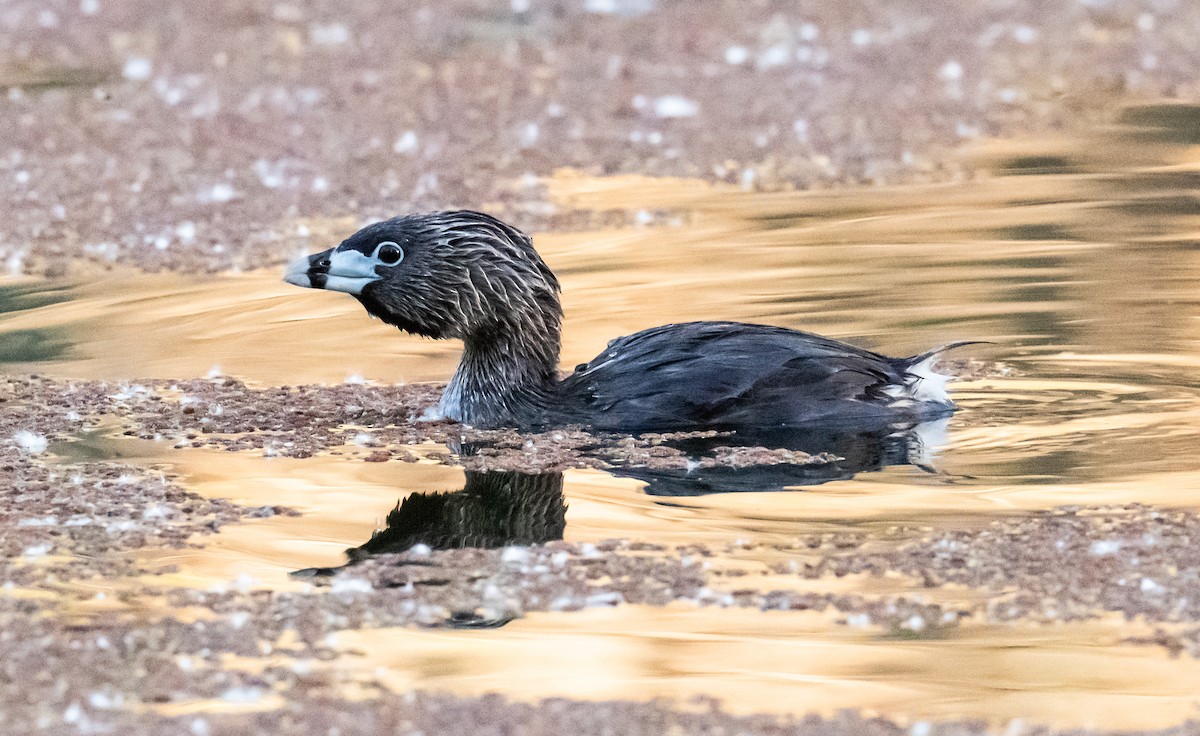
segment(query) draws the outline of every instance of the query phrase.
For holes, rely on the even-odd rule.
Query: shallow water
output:
[[[686,181],[560,176],[546,184],[563,207],[645,210],[650,226],[612,231],[536,235],[535,243],[562,281],[566,315],[563,366],[586,361],[613,337],[664,322],[711,318],[767,322],[819,332],[900,356],[963,338],[991,341],[962,351],[991,367],[951,387],[960,408],[924,468],[899,464],[785,493],[726,493],[666,499],[645,493],[643,482],[593,470],[565,473],[566,540],[591,541],[619,537],[675,544],[785,541],[799,533],[969,524],[1059,505],[1145,503],[1200,509],[1200,251],[1199,156],[1188,137],[1170,136],[1169,118],[1132,118],[1126,124],[1072,140],[993,144],[971,153],[992,173],[954,185],[759,195]],[[860,706],[902,719],[941,717],[1028,718],[1061,726],[1160,727],[1200,713],[1194,660],[1172,660],[1160,649],[1119,645],[1134,630],[1109,621],[1051,627],[966,625],[943,640],[899,641],[829,624],[820,616],[624,607],[616,611],[532,615],[497,631],[370,631],[342,637],[368,656],[342,658],[335,666],[366,673],[383,664],[396,687],[444,687],[465,693],[500,691],[515,696],[629,697],[715,695],[734,710],[801,713]],[[196,277],[115,272],[78,273],[69,283],[0,282],[0,360],[8,370],[124,381],[226,374],[260,385],[354,381],[407,382],[446,379],[457,360],[456,346],[405,336],[368,319],[354,299],[284,286],[275,272]],[[333,454],[297,461],[116,438],[104,431],[52,448],[63,457],[114,457],[175,470],[192,491],[249,503],[286,502],[305,514],[228,526],[203,549],[154,558],[181,570],[157,581],[209,587],[242,578],[255,587],[303,588],[288,572],[343,563],[345,549],[364,543],[401,496],[463,488],[463,471],[431,463],[360,463]],[[863,591],[882,582],[851,580],[828,584]]]

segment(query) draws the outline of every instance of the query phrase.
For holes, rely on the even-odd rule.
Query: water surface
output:
[[[749,320],[811,330],[900,356],[963,338],[991,341],[963,352],[981,363],[951,388],[960,408],[920,466],[902,463],[771,494],[739,475],[738,492],[666,497],[647,493],[644,481],[593,471],[568,471],[562,480],[566,540],[643,539],[669,544],[781,543],[808,532],[973,525],[1060,505],[1153,504],[1200,509],[1200,249],[1199,160],[1186,133],[1197,112],[1146,108],[1114,126],[1077,139],[993,144],[973,152],[986,173],[960,183],[826,192],[752,193],[689,181],[562,175],[545,183],[563,207],[644,211],[646,226],[596,232],[538,234],[534,242],[561,280],[566,313],[563,366],[585,362],[614,337],[665,322],[704,319]],[[1200,713],[1195,662],[1119,642],[1142,628],[1110,619],[1059,627],[967,625],[939,640],[906,642],[831,624],[828,616],[671,608],[664,611],[626,607],[615,611],[533,615],[496,631],[371,631],[343,636],[343,643],[368,655],[338,660],[351,676],[384,666],[392,686],[504,692],[515,697],[721,697],[732,710],[800,713],[862,706],[899,719],[938,717],[1028,718],[1058,725],[1120,727],[1165,726]],[[406,336],[369,319],[352,298],[284,286],[275,271],[198,277],[79,270],[67,283],[0,283],[0,359],[9,370],[122,381],[226,374],[260,385],[444,380],[454,370],[458,346]],[[228,527],[203,550],[158,555],[157,562],[182,565],[166,582],[208,587],[246,576],[258,587],[303,589],[289,571],[344,563],[344,550],[365,543],[399,499],[415,493],[454,492],[469,484],[461,470],[436,464],[363,463],[332,455],[296,460],[119,439],[106,430],[55,450],[66,457],[114,457],[173,470],[191,490],[254,504],[286,502],[304,514]],[[827,583],[842,590],[930,594],[913,581],[848,580]],[[748,553],[738,561],[752,569],[768,560]]]

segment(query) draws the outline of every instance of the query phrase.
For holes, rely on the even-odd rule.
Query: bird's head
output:
[[[371,314],[410,333],[436,338],[460,338],[468,341],[500,338],[544,339],[557,347],[561,316],[558,281],[534,249],[529,236],[491,216],[471,211],[453,211],[403,216],[364,227],[334,248],[298,259],[289,266],[283,280],[295,285],[344,292],[355,296]]]

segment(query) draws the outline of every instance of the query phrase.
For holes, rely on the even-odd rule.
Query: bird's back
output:
[[[730,322],[694,322],[660,326],[612,341],[603,352],[563,381],[559,387],[561,420],[589,425],[599,430],[640,431],[712,428],[798,426],[829,419],[849,420],[895,416],[899,419],[947,411],[952,405],[947,401],[912,401],[908,394],[913,359],[894,359],[813,334],[779,327]]]

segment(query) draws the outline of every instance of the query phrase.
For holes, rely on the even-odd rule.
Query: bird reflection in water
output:
[[[402,499],[387,516],[385,528],[374,532],[369,540],[360,546],[347,550],[348,561],[345,566],[300,569],[291,574],[298,578],[329,578],[340,570],[379,555],[404,553],[421,544],[433,550],[475,548],[485,549],[539,544],[563,539],[565,527],[566,502],[562,493],[562,473],[533,474],[499,471],[481,472],[467,471],[465,484],[462,490],[430,493],[416,492]],[[489,617],[472,610],[453,611],[443,625],[452,628],[468,629],[500,627],[512,620],[511,616]],[[409,558],[402,563],[407,566],[437,564]]]
[[[907,427],[847,425],[752,434],[739,433],[669,442],[694,460],[712,453],[719,446],[778,448],[835,455],[838,459],[818,464],[763,464],[737,468],[721,466],[685,469],[626,467],[611,469],[612,474],[646,481],[646,493],[658,496],[692,496],[715,493],[797,490],[894,465],[910,464],[927,469],[931,451],[945,427],[945,420]],[[534,474],[508,471],[465,471],[465,486],[459,491],[413,493],[402,499],[386,518],[386,528],[375,531],[367,542],[347,551],[349,567],[379,555],[404,553],[421,544],[432,550],[475,548],[485,549],[540,544],[564,539],[567,506],[563,492],[563,473]],[[507,624],[512,616],[490,617],[473,610],[453,611],[444,625],[451,628],[493,628]],[[292,575],[308,578],[333,576],[342,567],[301,569]],[[400,565],[437,565],[434,560],[424,561],[407,557]],[[464,454],[472,454],[478,447],[457,448]]]
[[[944,443],[949,417],[913,425],[848,423],[842,424],[827,423],[813,427],[739,432],[713,437],[689,438],[664,442],[692,458],[710,457],[718,447],[758,447],[798,451],[811,455],[834,456],[829,462],[765,464],[737,467],[727,465],[672,469],[621,466],[608,471],[615,475],[639,479],[647,483],[645,493],[656,496],[697,496],[717,493],[798,490],[837,480],[847,480],[863,472],[877,471],[892,465],[911,465],[931,473],[936,471],[931,464],[935,450]]]
[[[562,539],[565,527],[566,505],[562,490],[562,473],[532,474],[496,471],[484,472],[467,471],[465,487],[459,492],[414,493],[403,499],[387,516],[385,529],[374,532],[370,540],[359,547],[347,550],[351,563],[373,555],[404,552],[421,543],[432,549],[489,548],[538,544]]]
[[[677,468],[621,467],[608,470],[615,475],[646,481],[646,493],[658,496],[694,496],[714,493],[798,490],[893,465],[913,465],[929,471],[931,455],[945,433],[946,419],[910,426],[823,425],[818,427],[668,441],[693,459],[712,454],[716,447],[727,446],[781,448],[815,454],[826,453],[839,458],[825,463]],[[409,494],[387,515],[386,528],[374,532],[368,542],[347,551],[350,565],[375,555],[404,552],[421,543],[431,549],[492,548],[538,544],[562,539],[567,522],[562,473],[535,474],[507,471],[466,471],[465,487],[458,491]],[[478,447],[462,447],[461,454],[472,454]]]

